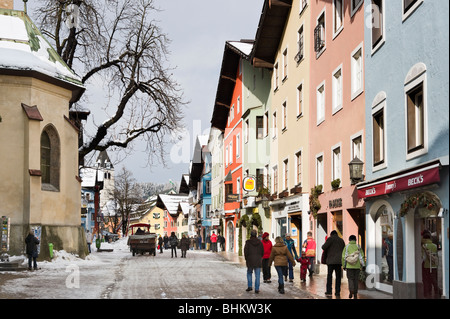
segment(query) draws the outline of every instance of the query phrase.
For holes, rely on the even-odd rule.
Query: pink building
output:
[[[364,87],[364,11],[363,0],[353,0],[349,1],[337,0],[319,1],[310,1],[312,29],[314,33],[311,56],[310,95],[310,164],[311,185],[322,185],[322,192],[319,196],[321,207],[317,213],[315,233],[319,255],[326,236],[335,229],[347,244],[349,235],[357,235],[360,246],[365,247],[365,213],[364,202],[358,199],[355,183],[350,180],[348,164],[355,156],[364,161],[365,106]]]

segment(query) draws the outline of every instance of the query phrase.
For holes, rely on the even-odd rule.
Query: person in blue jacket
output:
[[[298,255],[296,251],[295,244],[294,240],[291,238],[291,234],[286,232],[284,242],[288,249],[288,250],[295,259],[296,260],[298,259]],[[288,260],[288,266],[284,275],[285,277],[285,281],[287,281],[288,273],[289,275],[289,282],[293,282],[294,278],[293,264],[292,264],[290,260]]]

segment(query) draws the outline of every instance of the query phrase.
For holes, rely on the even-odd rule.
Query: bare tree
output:
[[[122,221],[122,234],[125,235],[128,227],[129,219],[131,213],[136,205],[142,203],[142,193],[141,188],[137,185],[136,181],[133,177],[132,173],[123,167],[119,174],[116,175],[115,180],[115,186],[114,190],[111,190],[110,198],[112,198],[116,205],[116,209],[118,214],[120,214]]]
[[[79,74],[86,89],[81,99],[72,106],[70,111],[103,109],[107,115],[107,120],[95,124],[96,129],[94,133],[84,132],[85,140],[79,150],[80,162],[91,152],[105,150],[109,148],[120,149],[130,149],[134,141],[139,138],[146,142],[149,159],[154,155],[164,155],[164,135],[181,126],[182,110],[186,104],[183,100],[183,95],[177,82],[172,79],[171,70],[168,66],[168,48],[169,40],[152,17],[159,11],[154,5],[154,0],[46,0],[38,2],[35,10],[42,32],[53,40],[56,50],[66,63]],[[88,97],[92,96],[90,90],[100,82],[103,87],[105,98],[101,105],[92,105]],[[164,156],[160,158],[164,163]]]

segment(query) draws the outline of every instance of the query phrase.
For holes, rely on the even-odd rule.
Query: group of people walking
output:
[[[197,236],[189,238],[184,234],[182,234],[182,238],[179,240],[174,231],[170,236],[164,235],[164,238],[160,235],[158,238],[158,248],[161,254],[164,249],[171,249],[172,258],[175,256],[177,259],[177,253],[176,249],[179,248],[181,251],[181,258],[186,258],[186,254],[187,250],[199,249],[203,249],[202,242],[202,236]],[[225,238],[219,234],[220,235],[216,235],[214,230],[211,235],[212,236],[207,236],[206,244],[206,249],[214,252],[218,252],[218,248],[220,244],[221,250],[224,250]]]
[[[258,239],[256,230],[251,230],[250,239],[247,240],[244,247],[244,253],[247,269],[247,290],[248,292],[253,290],[253,272],[255,275],[255,293],[260,293],[260,274],[262,269],[264,283],[271,283],[271,267],[273,263],[278,276],[278,291],[281,295],[285,293],[284,286],[285,281],[293,282],[294,278],[294,269],[297,261],[300,265],[300,280],[305,283],[308,272],[311,279],[314,272],[316,245],[311,232],[307,232],[307,239],[303,242],[300,256],[298,256],[294,241],[288,232],[283,239],[281,236],[275,237],[275,243],[273,246],[267,232],[262,235],[262,239]],[[342,274],[341,269],[346,270],[349,283],[350,298],[357,298],[359,277],[360,269],[364,269],[365,265],[363,251],[356,243],[356,236],[350,235],[348,245],[345,245],[344,240],[338,236],[337,231],[332,231],[330,236],[322,246],[322,258],[321,262],[327,264],[328,271],[327,273],[326,296],[332,295],[332,281],[334,272],[336,277],[335,288],[335,295],[340,297],[341,278]]]

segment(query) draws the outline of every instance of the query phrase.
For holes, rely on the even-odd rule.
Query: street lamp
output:
[[[362,181],[363,177],[363,168],[364,162],[363,162],[357,157],[355,157],[352,161],[348,163],[350,172],[350,177],[352,184],[356,184],[357,182]]]

